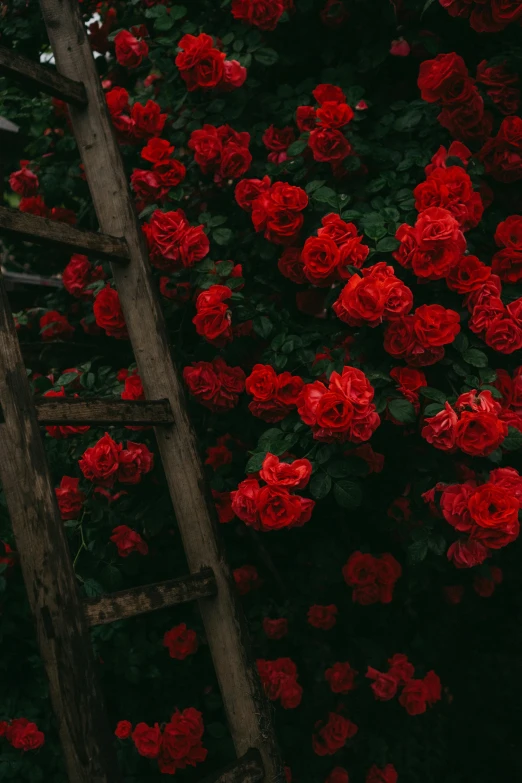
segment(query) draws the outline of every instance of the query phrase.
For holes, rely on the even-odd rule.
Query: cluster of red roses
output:
[[[171,157],[175,148],[165,139],[154,137],[147,142],[140,154],[142,159],[152,164],[152,169],[134,169],[130,179],[131,186],[138,200],[137,207],[139,212],[148,204],[161,203],[166,200],[170,189],[176,187],[184,180],[186,173],[185,166],[179,161]]]
[[[136,143],[143,139],[161,136],[167,117],[167,113],[162,113],[159,105],[154,100],[148,100],[145,105],[135,101],[131,108],[129,104],[129,93],[123,87],[114,87],[106,93],[106,102],[115,129],[120,140],[127,143]]]
[[[501,298],[502,286],[500,279],[496,274],[491,274],[479,289],[472,292],[466,296],[465,302],[471,315],[468,325],[471,331],[482,338],[489,347],[500,353],[509,354],[519,350],[522,346],[522,298],[517,299],[505,305]]]
[[[343,576],[347,585],[353,587],[352,600],[364,606],[379,603],[387,604],[391,602],[395,585],[402,574],[401,566],[391,553],[386,553],[379,557],[375,557],[370,554],[357,551],[351,554],[342,570]]]
[[[403,358],[410,366],[428,366],[436,363],[444,357],[444,345],[451,344],[460,331],[460,321],[459,314],[453,310],[445,308],[441,305],[434,304],[419,306],[413,313],[394,319],[387,324],[384,337],[384,349],[395,358]]]
[[[279,422],[294,409],[298,403],[299,396],[303,388],[304,384],[301,378],[293,375],[287,371],[277,374],[271,365],[255,364],[245,383],[246,392],[254,398],[249,404],[249,410],[255,416],[271,423]]]
[[[142,229],[147,239],[150,261],[152,265],[161,270],[172,272],[191,267],[207,255],[210,248],[210,243],[202,225],[191,226],[183,210],[178,210],[164,212],[156,209],[152,214],[148,223],[143,225]]]
[[[292,244],[297,238],[304,222],[303,210],[308,206],[308,196],[302,188],[283,182],[276,182],[272,184],[269,176],[264,176],[262,180],[258,179],[245,179],[240,181],[235,188],[235,200],[244,211],[249,212],[256,232],[264,231],[264,237],[275,244],[286,245]]]
[[[202,741],[204,727],[201,713],[194,708],[190,707],[181,711],[177,710],[171,717],[170,721],[161,727],[156,723],[152,727],[143,722],[137,724],[134,729],[129,721],[124,720],[118,722],[115,732],[116,737],[123,740],[131,737],[138,753],[145,758],[157,759],[160,771],[165,774],[175,774],[177,770],[184,769],[188,766],[195,766],[206,759],[207,751],[203,746]]]
[[[340,87],[330,84],[319,84],[312,93],[319,107],[307,106],[298,106],[296,113],[296,122],[299,129],[302,133],[309,133],[308,146],[314,160],[318,162],[327,162],[331,164],[333,174],[343,174],[342,161],[353,153],[353,148],[341,129],[350,123],[354,116],[353,109],[347,104],[345,95]]]
[[[368,440],[379,425],[380,418],[373,403],[374,390],[362,370],[345,365],[340,375],[337,371],[332,373],[327,386],[320,380],[304,385],[297,402],[298,412],[304,423],[311,426],[314,439],[329,442],[335,441],[360,443]]]
[[[375,327],[384,321],[388,321],[407,315],[413,306],[413,293],[394,273],[394,268],[384,262],[380,262],[362,270],[362,275],[354,273],[343,288],[333,306],[333,310],[339,319],[351,326],[361,326],[366,324],[371,327]]]
[[[298,677],[296,665],[289,657],[281,658],[272,661],[259,658],[256,662],[260,678],[266,694],[269,699],[273,701],[280,700],[281,706],[285,709],[294,709],[301,703],[303,688],[297,681]]]
[[[228,286],[216,284],[201,292],[196,298],[196,314],[192,320],[196,328],[196,332],[211,344],[221,348],[233,339],[231,311],[225,301],[232,296],[232,291]]]
[[[191,394],[204,406],[215,412],[221,412],[229,410],[235,407],[239,400],[239,394],[245,389],[245,374],[241,367],[230,367],[221,357],[217,357],[211,362],[199,361],[183,368],[183,378]]]
[[[10,743],[12,747],[18,750],[27,751],[36,750],[44,744],[45,740],[44,733],[38,729],[36,723],[32,722],[25,718],[17,718],[10,721],[0,721],[0,738],[3,737]]]
[[[95,445],[86,450],[79,461],[79,465],[85,478],[104,487],[112,487],[117,479],[120,483],[135,484],[141,482],[141,477],[152,470],[154,463],[154,455],[145,444],[135,443],[128,440],[126,448],[112,439],[107,432]]]
[[[395,697],[401,686],[402,690],[399,700],[400,705],[404,707],[409,715],[417,715],[425,713],[428,706],[432,706],[441,699],[441,684],[438,675],[433,671],[429,671],[423,679],[414,679],[415,670],[414,666],[408,659],[406,655],[397,653],[388,660],[389,668],[387,672],[381,672],[372,667],[368,667],[366,677],[372,681],[371,688],[376,699],[382,701],[388,701]]]
[[[499,549],[514,541],[518,537],[520,529],[518,518],[522,502],[522,479],[514,468],[498,468],[491,471],[487,482],[479,483],[476,478],[471,478],[464,483],[451,485],[438,484],[423,496],[436,512],[435,493],[442,491],[439,502],[440,510],[444,518],[457,532],[466,534],[468,538],[462,538],[453,543],[448,550],[448,557],[457,568],[467,568],[482,564],[492,551]]]
[[[487,456],[500,447],[508,432],[508,425],[502,418],[502,405],[494,399],[490,391],[486,390],[479,393],[474,389],[459,396],[453,406],[446,402],[443,410],[433,416],[425,419],[422,435],[429,443],[444,451],[453,451],[459,448],[465,453],[474,456]]]
[[[513,115],[518,111],[520,100],[520,91],[515,85],[519,83],[519,78],[518,74],[510,72],[506,69],[505,64],[501,63],[496,65],[488,65],[487,60],[482,60],[477,67],[476,77],[477,81],[485,87],[488,97],[492,100],[496,107],[502,114],[509,115]]]
[[[206,124],[201,129],[192,131],[187,147],[194,152],[194,159],[204,174],[214,174],[214,181],[220,185],[224,180],[238,178],[245,174],[252,162],[252,156],[249,150],[250,136],[249,132],[240,132],[236,131],[228,125],[215,126]]]
[[[271,0],[267,3],[266,0],[232,0],[231,11],[233,18],[247,24],[255,26],[264,31],[270,31],[275,29],[280,19],[284,12],[293,10],[294,6],[294,0]]]
[[[320,756],[332,755],[344,747],[347,741],[355,736],[358,731],[358,726],[350,720],[338,713],[334,712],[330,712],[327,721],[318,721],[315,725],[315,731],[312,737],[312,746],[315,753]]]
[[[448,10],[449,14],[454,17],[470,18],[470,26],[479,33],[501,31],[511,23],[522,23],[522,8],[519,2],[504,2],[504,0],[439,0],[440,5]]]
[[[41,195],[23,197],[20,201],[18,207],[21,212],[30,214],[35,216],[42,217],[52,220],[66,223],[74,226],[76,223],[76,215],[72,210],[65,208],[56,206],[51,208],[47,206]],[[21,174],[21,172],[15,172],[15,174]]]
[[[193,654],[197,651],[198,645],[197,636],[194,630],[187,628],[186,623],[182,623],[165,632],[163,640],[163,645],[168,649],[170,657],[179,660],[183,660],[189,655]]]
[[[497,275],[502,281],[513,285],[522,279],[522,216],[518,215],[511,215],[497,225],[494,237],[496,243],[501,249],[492,258],[492,272]]]
[[[115,54],[118,63],[124,67],[129,68],[135,68],[140,65],[144,57],[147,57],[149,50],[148,44],[144,39],[148,34],[145,27],[142,25],[138,28],[134,28],[130,31],[124,30],[120,30],[114,38]]]
[[[101,265],[93,267],[86,256],[81,254],[73,254],[65,268],[62,275],[62,280],[64,287],[69,294],[79,299],[90,300],[94,295],[93,290],[89,290],[87,287],[96,281],[104,279],[105,274]]]
[[[362,243],[363,236],[358,235],[356,226],[352,223],[346,223],[335,212],[324,216],[321,220],[322,227],[317,231],[317,236],[308,237],[299,255],[296,254],[297,248],[288,248],[280,259],[279,266],[280,271],[295,282],[302,283],[307,281],[319,287],[326,287],[337,281],[350,279],[351,273],[348,266],[361,268],[368,255],[370,248]],[[296,257],[292,260],[292,251]]]
[[[304,489],[308,483],[312,470],[311,462],[306,459],[295,460],[290,463],[280,461],[278,457],[268,452],[264,460],[259,476],[267,485],[261,487],[257,478],[248,478],[241,482],[236,491],[231,492],[232,509],[238,518],[255,529],[266,532],[286,528],[302,526],[310,519],[315,504],[313,500],[302,497],[290,491]]]
[[[175,63],[184,81],[189,92],[199,89],[210,89],[219,88],[226,91],[240,87],[246,81],[247,71],[237,60],[227,60],[225,54],[214,47],[212,37],[202,32],[198,36],[187,34],[182,37],[178,43],[179,52],[175,59]]]

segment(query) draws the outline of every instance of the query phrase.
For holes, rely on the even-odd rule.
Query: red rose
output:
[[[128,557],[131,553],[136,552],[142,555],[148,555],[148,545],[137,532],[125,525],[121,525],[114,528],[112,532],[113,534],[110,539],[117,547],[119,557]]]
[[[294,130],[290,125],[283,128],[277,128],[273,125],[270,125],[265,131],[262,137],[262,142],[268,150],[278,153],[285,152],[291,143],[295,141],[295,134]]]
[[[367,774],[366,783],[397,783],[398,779],[398,775],[392,764],[387,764],[384,768],[380,768],[375,765],[371,767]]]
[[[174,146],[167,140],[154,137],[148,140],[147,144],[142,149],[140,154],[143,159],[153,164],[163,163],[170,158],[174,151]]]
[[[188,766],[194,766],[206,759],[207,751],[202,744],[202,738],[204,731],[204,726],[201,713],[193,707],[184,709],[181,713],[178,709],[171,717],[171,720],[165,725],[161,742],[161,749],[158,764],[160,771],[165,774],[174,774],[179,769],[184,769]]]
[[[306,278],[315,285],[326,286],[331,284],[335,278],[335,274],[340,261],[340,255],[338,247],[333,240],[327,237],[313,236],[307,239],[301,252],[301,261],[303,265],[303,271]]]
[[[299,106],[296,111],[296,123],[300,132],[304,133],[313,131],[317,127],[316,114],[316,109],[310,106]]]
[[[271,619],[264,616],[262,624],[263,630],[268,638],[274,640],[279,640],[288,634],[288,622],[287,618]]]
[[[184,660],[187,656],[195,653],[197,649],[198,645],[196,633],[192,629],[188,629],[185,623],[181,623],[180,625],[176,626],[165,632],[162,645],[168,649],[170,657],[179,660]]]
[[[278,457],[268,452],[265,457],[260,474],[260,478],[268,484],[274,486],[282,486],[297,489],[302,489],[307,485],[311,475],[312,469],[312,465],[308,459],[297,459],[290,463],[281,462]]]
[[[147,758],[155,758],[159,755],[161,742],[161,731],[157,722],[153,727],[149,727],[146,723],[142,722],[137,724],[132,734],[132,739],[139,754]]]
[[[258,498],[260,490],[259,482],[255,479],[246,479],[239,484],[237,490],[231,492],[232,508],[237,517],[247,524],[257,528],[259,526],[258,507]]]
[[[388,266],[384,261],[362,270],[362,277],[358,274],[353,274],[333,305],[333,310],[340,319],[352,326],[368,325],[374,327],[387,318],[395,318],[408,313],[413,304],[413,296],[411,290],[404,285],[394,274],[393,267]]]
[[[410,663],[406,655],[397,653],[387,660],[390,667],[390,671],[398,680],[400,682],[404,684],[413,678],[414,674],[414,667],[412,663]]]
[[[311,131],[308,141],[308,145],[312,152],[314,160],[321,162],[326,162],[341,161],[352,153],[352,148],[350,143],[340,130],[334,129],[327,127],[320,127]]]
[[[419,69],[418,84],[422,99],[430,103],[439,102],[446,104],[457,104],[462,103],[470,82],[467,68],[462,57],[454,52],[439,54],[433,59],[422,62]]]
[[[119,456],[122,449],[122,445],[117,443],[106,433],[103,437],[99,439],[95,445],[87,449],[79,461],[79,465],[85,478],[102,485],[110,487],[113,486],[119,467]]]
[[[236,19],[248,24],[256,26],[262,30],[270,31],[275,29],[287,5],[286,0],[233,0],[231,8],[232,16]]]
[[[32,197],[23,197],[19,204],[19,211],[41,217],[50,217],[49,209],[47,207],[41,196],[36,196]]]
[[[77,298],[88,299],[94,296],[93,291],[84,290],[89,284],[104,277],[102,266],[92,267],[86,255],[73,254],[62,274],[62,279],[64,286],[68,293]]]
[[[142,475],[148,473],[152,470],[154,463],[154,455],[145,444],[134,443],[127,440],[127,447],[122,449],[119,454],[119,467],[117,477],[121,483],[135,484],[140,482]]]
[[[465,145],[458,141],[453,141],[450,145],[449,149],[446,151],[445,147],[441,146],[431,159],[431,163],[425,167],[426,177],[439,167],[445,168],[448,158],[458,158],[466,168],[472,153]]]
[[[351,668],[350,664],[347,662],[343,663],[337,662],[333,664],[334,665],[325,671],[325,678],[330,686],[331,692],[339,694],[346,694],[354,689],[355,678],[358,672]]]
[[[131,187],[137,198],[144,204],[151,204],[160,200],[161,196],[161,184],[155,172],[147,170],[134,169],[130,179]]]
[[[224,60],[224,68],[223,79],[220,85],[221,88],[227,91],[238,88],[243,85],[247,77],[247,69],[236,60]]]
[[[372,690],[376,699],[382,701],[386,701],[390,700],[396,695],[399,683],[397,678],[391,673],[382,673],[371,667],[368,667],[366,677],[373,680],[371,687]]]
[[[278,268],[281,274],[297,284],[301,284],[305,283],[307,278],[304,273],[304,267],[301,254],[303,249],[295,247],[288,247],[283,252],[278,262]]]
[[[447,554],[448,559],[458,568],[469,568],[483,563],[489,554],[487,547],[479,541],[468,539],[462,539],[453,543],[449,548]]]
[[[123,87],[115,87],[106,93],[106,100],[109,112],[113,119],[122,114],[125,110],[129,109],[129,93]]]
[[[132,725],[130,721],[126,720],[123,720],[118,722],[114,733],[117,738],[122,739],[126,739],[130,737],[132,733]]]
[[[214,285],[199,294],[196,301],[196,315],[192,320],[196,328],[196,332],[214,345],[221,346],[232,339],[231,316],[228,305],[223,301],[232,295],[231,289],[226,286]]]
[[[216,87],[223,80],[225,54],[212,47],[212,38],[202,32],[198,37],[186,33],[177,44],[181,52],[175,57],[175,63],[186,84],[188,91],[193,91],[198,88],[209,89]]]
[[[63,476],[59,487],[55,489],[58,505],[62,519],[65,520],[77,519],[79,513],[87,496],[79,488],[79,479]]]
[[[324,101],[317,111],[316,115],[320,125],[326,128],[339,129],[345,126],[353,119],[354,115],[353,109],[347,104],[343,102],[331,101]]]
[[[427,688],[423,680],[418,680],[412,679],[405,685],[399,698],[399,703],[405,708],[409,715],[416,715],[423,714],[426,710],[429,693]]]
[[[185,179],[186,173],[185,167],[179,160],[168,160],[154,165],[153,172],[160,186],[160,199],[165,200],[169,190],[175,188]]]
[[[444,108],[437,118],[440,125],[448,130],[452,136],[464,141],[475,141],[482,142],[490,135],[493,125],[493,118],[491,113],[484,110],[484,102],[477,89],[474,87],[469,89],[469,93],[460,105]]]
[[[43,341],[49,341],[56,338],[67,339],[71,337],[74,332],[74,327],[68,321],[67,317],[55,310],[51,310],[44,314],[39,320],[41,337]]]
[[[458,417],[456,413],[448,402],[446,402],[444,409],[432,417],[426,418],[424,426],[422,430],[422,436],[429,443],[442,450],[451,451],[456,446],[456,428],[458,421]]]
[[[346,96],[340,87],[330,84],[319,84],[311,93],[319,105],[321,105],[326,102],[331,102],[346,103]]]
[[[484,209],[480,194],[473,191],[473,185],[469,176],[460,166],[452,166],[448,168],[436,168],[423,183],[419,184],[414,190],[415,202],[415,208],[420,212],[432,207],[437,207],[446,209],[454,216],[463,230],[475,227],[480,221]]]
[[[463,255],[452,269],[449,274],[446,281],[449,289],[460,294],[466,294],[480,289],[489,277],[491,275],[492,269],[486,265],[475,256],[471,255]],[[521,278],[522,276],[522,255],[521,257]],[[493,263],[493,268],[495,264],[494,256]]]
[[[230,179],[238,178],[244,175],[250,166],[252,161],[252,156],[248,148],[232,142],[228,142],[225,146],[222,154],[220,166],[217,177],[224,179]]]
[[[233,577],[238,591],[240,595],[244,595],[252,590],[261,586],[261,581],[255,566],[246,565],[233,570]]]
[[[236,185],[234,194],[237,203],[244,211],[252,212],[253,203],[257,198],[270,189],[271,183],[269,176],[265,176],[262,180],[256,179],[248,179],[242,180]]]
[[[233,408],[238,402],[240,393],[244,390],[245,374],[240,367],[228,367],[223,359],[219,357],[212,362],[195,362],[192,366],[183,368],[183,378],[191,393],[206,407],[214,411],[223,411]]]
[[[336,713],[331,712],[326,723],[320,721],[316,725],[317,730],[314,734],[312,739],[313,749],[318,756],[331,755],[344,747],[348,739],[351,739],[358,732],[358,727],[351,721]]]
[[[476,489],[468,501],[468,507],[472,520],[480,527],[486,529],[490,528],[504,530],[511,528],[517,523],[520,504],[518,500],[501,487],[497,485],[486,483]]]
[[[220,524],[227,524],[235,518],[235,514],[232,508],[231,493],[229,492],[219,492],[215,490],[212,490],[212,494],[218,518]]]
[[[339,767],[335,767],[331,772],[327,779],[326,779],[325,783],[349,783],[349,776],[347,771],[343,768]]]
[[[496,137],[488,139],[479,154],[485,166],[486,171],[499,181],[504,182],[514,182],[522,178],[522,118],[515,116],[510,116],[503,120]]]
[[[94,302],[93,308],[96,324],[105,331],[107,335],[120,339],[127,339],[128,333],[120,303],[118,292],[109,285],[106,285],[97,295]]]
[[[423,305],[415,310],[414,332],[420,343],[426,347],[439,347],[452,342],[460,331],[460,319],[458,313],[452,310],[446,309],[440,305]]]
[[[154,100],[148,100],[145,105],[135,102],[132,107],[131,112],[131,118],[134,123],[134,135],[138,138],[147,138],[155,136],[160,136],[165,124],[167,117],[166,113],[162,114],[160,107]]]
[[[25,752],[35,750],[43,746],[45,739],[44,733],[40,731],[34,722],[30,722],[24,718],[19,718],[12,721],[8,729],[8,733],[7,737],[13,748],[24,751]]]
[[[149,49],[146,41],[138,39],[128,31],[124,30],[120,30],[114,38],[116,60],[121,65],[128,68],[135,68],[141,64],[143,57],[147,57]]]
[[[336,624],[338,611],[337,607],[333,603],[332,605],[324,606],[314,605],[309,608],[307,615],[308,622],[312,627],[323,630],[330,630]]]
[[[23,165],[22,169],[12,173],[9,177],[9,185],[14,192],[23,197],[35,196],[39,187],[39,181],[37,175],[33,173],[30,169]]]
[[[204,173],[208,173],[215,169],[220,163],[222,151],[222,141],[215,126],[205,124],[202,129],[192,131],[188,144],[189,149],[194,150],[194,160],[200,167]]]
[[[256,501],[259,523],[259,529],[265,531],[277,530],[302,524],[309,519],[313,505],[313,501],[305,501],[299,496],[290,494],[284,487],[268,485],[261,488],[257,494]],[[241,515],[236,511],[237,516]]]
[[[462,451],[473,456],[486,456],[500,446],[508,432],[507,424],[498,418],[498,414],[481,411],[463,411],[455,427],[455,443]]]
[[[464,484],[451,485],[444,488],[440,501],[441,510],[445,520],[460,532],[470,532],[472,525],[472,520],[469,512],[468,505],[469,498],[473,495],[475,488],[474,482],[467,482]]]

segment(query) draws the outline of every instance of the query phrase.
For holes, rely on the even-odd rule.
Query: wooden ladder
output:
[[[58,70],[45,67],[5,50],[0,50],[0,73],[68,102],[74,132],[102,234],[85,232],[63,224],[0,207],[0,231],[25,240],[57,246],[109,259],[147,402],[47,399],[35,404],[33,400],[3,282],[0,280],[0,401],[3,418],[0,427],[0,472],[29,600],[36,622],[38,641],[50,684],[50,692],[71,783],[118,783],[122,779],[117,767],[113,738],[96,675],[88,627],[189,601],[198,600],[238,760],[215,780],[224,783],[278,783],[285,779],[271,723],[270,710],[251,657],[245,622],[206,493],[204,477],[197,446],[185,407],[182,387],[171,357],[164,320],[151,278],[147,252],[128,187],[127,180],[77,0],[39,0]],[[80,597],[45,455],[40,425],[61,424],[153,424],[191,575],[86,601]]]

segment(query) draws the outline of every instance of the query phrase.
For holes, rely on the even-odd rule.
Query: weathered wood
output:
[[[129,251],[126,241],[121,237],[79,230],[63,222],[54,221],[5,207],[0,207],[0,232],[19,239],[44,245],[57,245],[69,251],[90,254],[122,263],[129,261]]]
[[[190,571],[195,572],[204,567],[212,567],[219,591],[216,598],[200,600],[200,608],[232,736],[238,757],[253,747],[260,750],[267,782],[285,781],[271,721],[271,713],[254,664],[245,623],[231,574],[220,539],[213,506],[206,496],[204,475],[198,452],[196,439],[188,419],[182,385],[173,365],[162,312],[152,282],[146,247],[137,219],[119,149],[76,0],[39,0],[57,65],[61,73],[83,82],[87,90],[89,111],[70,107],[70,115],[101,230],[113,235],[126,236],[131,262],[124,268],[113,265],[113,273],[146,396],[151,399],[169,398],[176,425],[156,429],[156,436],[185,550]]]
[[[257,783],[263,780],[264,774],[260,753],[256,749],[252,749],[241,758],[221,772],[217,778],[214,776],[208,777],[203,781],[198,781],[198,783]]]
[[[151,612],[160,609],[215,595],[217,590],[215,578],[211,569],[204,569],[198,573],[185,577],[121,591],[95,598],[84,600],[84,609],[89,625],[97,625],[104,624]]]
[[[85,105],[87,101],[86,91],[83,84],[61,75],[53,68],[44,66],[3,47],[0,47],[0,75],[13,78],[23,87],[43,92],[66,102],[81,106]]]
[[[56,716],[70,780],[79,783],[114,783],[120,781],[110,731],[97,681],[89,632],[77,586],[63,524],[56,503],[32,396],[3,282],[0,277],[0,399],[6,421],[0,425],[0,475],[10,515],[29,601],[35,618],[38,642],[49,680],[51,698]]]
[[[112,425],[116,424],[127,425],[159,425],[172,424],[174,420],[169,400],[133,401],[117,399],[73,399],[50,397],[43,397],[35,400],[38,421],[42,424],[49,425]]]

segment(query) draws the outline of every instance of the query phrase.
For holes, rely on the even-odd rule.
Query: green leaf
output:
[[[409,545],[408,549],[409,559],[412,564],[418,564],[424,560],[428,552],[428,548],[429,544],[427,539],[422,539],[413,542]]]
[[[346,509],[352,509],[361,505],[362,499],[362,493],[360,485],[353,481],[345,480],[334,483],[334,496],[339,506]]]
[[[384,222],[384,218],[377,212],[372,212],[363,216],[361,221],[364,232],[370,239],[379,240],[387,234],[387,230]]]
[[[463,360],[472,366],[482,368],[488,366],[488,359],[487,355],[483,352],[475,348],[471,348],[464,351],[462,355]]]
[[[266,455],[265,451],[254,454],[251,456],[247,463],[246,468],[246,473],[254,473],[261,470],[262,465]]]
[[[59,377],[55,384],[57,386],[63,386],[67,385],[79,377],[77,373],[65,373]]]
[[[394,124],[394,129],[400,132],[404,131],[408,131],[413,128],[416,127],[422,118],[422,113],[417,109],[411,109],[403,115],[397,118]]]
[[[269,318],[265,316],[258,316],[253,319],[253,328],[256,333],[260,336],[264,338],[269,337],[273,329],[273,326]]]
[[[310,483],[310,492],[313,498],[319,500],[327,496],[331,489],[332,485],[332,481],[329,475],[321,470],[313,476]]]
[[[269,66],[272,65],[278,61],[279,57],[276,51],[272,49],[268,48],[261,48],[254,52],[254,59],[261,64]]]
[[[287,154],[290,158],[296,156],[300,154],[305,150],[308,145],[308,138],[300,138],[288,146],[287,150]]]
[[[330,203],[334,198],[337,204],[337,195],[335,191],[331,188],[322,186],[316,190],[313,194],[313,199],[318,202],[323,203]]]
[[[305,187],[305,191],[309,194],[313,193],[315,191],[319,188],[323,186],[325,182],[324,180],[311,180]]]
[[[393,418],[402,423],[414,423],[416,420],[416,415],[414,407],[412,403],[405,399],[399,399],[390,400],[388,404],[388,409]]]
[[[422,396],[428,399],[444,404],[447,400],[447,395],[443,392],[439,390],[435,389],[431,387],[422,387],[419,391]]]
[[[218,228],[212,232],[212,237],[216,244],[221,246],[225,245],[229,243],[232,237],[232,230],[228,228]]]
[[[508,434],[504,440],[501,445],[504,450],[510,451],[514,451],[522,448],[522,433],[514,427],[510,426],[508,428]]]
[[[336,479],[340,479],[352,474],[351,466],[347,461],[341,460],[333,462],[327,466],[327,470],[330,476]]]
[[[430,417],[434,416],[442,410],[444,409],[444,404],[437,403],[433,403],[425,407],[423,414],[426,417]]]
[[[385,237],[378,241],[376,245],[376,250],[380,252],[391,252],[397,249],[400,245],[399,241],[393,237]]]

